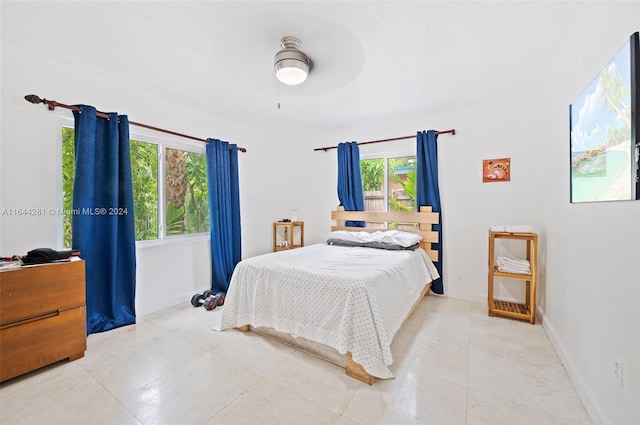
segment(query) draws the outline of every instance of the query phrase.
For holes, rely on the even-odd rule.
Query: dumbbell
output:
[[[203,304],[206,310],[212,310],[216,308],[217,306],[221,306],[224,304],[225,300],[225,295],[223,292],[219,292],[214,295],[210,295],[205,299]]]
[[[194,307],[198,307],[203,305],[204,300],[206,299],[213,294],[213,290],[206,290],[201,294],[195,294],[191,299],[191,303]]]

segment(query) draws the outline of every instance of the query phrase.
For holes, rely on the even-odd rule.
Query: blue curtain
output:
[[[211,289],[215,292],[227,292],[234,268],[241,259],[241,236],[237,145],[215,139],[209,139],[206,149],[208,185],[208,194],[210,218],[212,277]]]
[[[359,153],[359,148],[356,142],[338,143],[338,171],[337,190],[340,203],[346,211],[364,211],[364,200]],[[365,227],[367,222],[361,221],[347,221],[345,226],[358,227]]]
[[[440,224],[434,225],[434,229],[438,232],[440,242],[433,247],[438,250],[438,262],[434,263],[441,277],[433,281],[431,289],[434,293],[443,294],[442,273],[443,256],[442,229],[442,214],[439,190],[438,175],[437,133],[434,130],[417,132],[417,169],[416,198],[418,209],[422,206],[431,206],[434,212],[440,213]]]
[[[129,125],[127,116],[119,116],[115,113],[109,113],[109,119],[97,117],[95,107],[81,105],[81,112],[74,111],[75,123],[75,175],[73,191],[73,208],[80,213],[72,216],[72,248],[80,250],[86,266],[86,288],[87,334],[100,332],[135,323],[136,262],[132,178],[130,154]]]

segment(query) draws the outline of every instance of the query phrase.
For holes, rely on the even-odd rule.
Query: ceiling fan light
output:
[[[299,39],[292,37],[284,37],[281,42],[282,49],[274,56],[274,67],[278,80],[287,85],[295,85],[300,84],[306,80],[310,69],[310,60],[299,48],[301,43]]]
[[[300,84],[306,80],[308,73],[308,64],[292,59],[287,60],[281,61],[276,64],[276,77],[283,83],[289,85],[296,85]]]

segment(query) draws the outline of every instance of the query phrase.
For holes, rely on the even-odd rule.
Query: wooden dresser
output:
[[[86,348],[85,262],[80,260],[70,262],[24,267],[0,272],[0,382],[64,359],[75,360],[84,356]]]

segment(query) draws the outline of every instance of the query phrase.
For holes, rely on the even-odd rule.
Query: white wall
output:
[[[539,96],[540,128],[544,129],[544,136],[538,140],[539,150],[547,153],[540,164],[546,171],[540,175],[539,201],[545,206],[546,250],[546,283],[541,294],[545,329],[583,398],[594,420],[606,423],[640,423],[640,201],[569,204],[569,191],[568,106],[625,43],[630,35],[640,29],[640,2],[594,2],[574,30],[573,37],[559,52],[556,62],[550,65],[548,77]],[[617,383],[613,373],[615,360],[623,361],[623,389]]]

